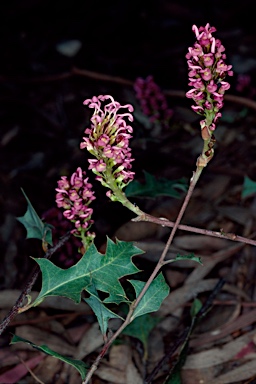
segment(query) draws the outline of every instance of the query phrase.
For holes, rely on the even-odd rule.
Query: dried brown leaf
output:
[[[83,359],[83,358],[103,345],[103,337],[101,331],[100,331],[98,323],[96,322],[90,327],[88,331],[85,332],[77,348],[76,354],[75,357],[77,359]]]
[[[188,355],[183,369],[200,369],[214,366],[215,365],[222,364],[231,360],[236,356],[238,352],[248,344],[252,340],[254,335],[255,335],[255,331],[251,331],[221,346],[212,348],[212,349]]]
[[[23,377],[28,373],[28,369],[32,369],[38,365],[41,360],[45,357],[41,354],[38,355],[24,362],[17,365],[13,368],[0,375],[0,383],[17,384],[22,377]]]
[[[220,214],[236,222],[237,223],[245,226],[247,223],[252,217],[252,213],[253,211],[248,208],[235,206],[222,206],[217,208]]]
[[[47,383],[54,382],[55,375],[60,371],[63,363],[58,359],[55,358],[51,356],[46,356],[44,360],[41,362],[39,364],[33,371],[34,373],[42,382]]]
[[[212,384],[227,384],[240,382],[244,380],[247,380],[251,378],[256,376],[256,361],[252,359],[252,361],[247,362],[240,366],[241,367],[232,368],[232,370],[215,378]]]
[[[207,280],[198,281],[188,284],[171,292],[162,304],[161,308],[159,310],[159,315],[162,316],[173,313],[176,309],[184,305],[185,303],[194,298],[200,293],[207,291],[212,291],[216,285],[219,280],[217,279],[205,279]],[[249,298],[244,291],[234,286],[227,284],[225,284],[222,289],[249,300]]]
[[[230,323],[230,322],[218,328],[211,332],[200,334],[200,336],[190,341],[190,346],[195,347],[201,346],[205,344],[213,342],[213,341],[218,340],[232,333],[250,325],[255,322],[256,314],[256,310],[252,310],[252,311],[246,313],[240,316],[236,319]]]
[[[61,354],[71,356],[75,354],[76,348],[65,341],[61,336],[57,336],[49,332],[43,330],[39,328],[27,325],[23,325],[25,326],[20,326],[16,327],[15,334],[18,336],[28,340],[39,346],[45,344],[50,348],[57,352]],[[12,348],[24,350],[25,349],[31,349],[32,347],[25,343],[17,343],[12,346]]]
[[[219,263],[234,255],[237,252],[245,245],[243,244],[236,244],[232,246],[231,247],[225,248],[215,253],[211,256],[207,256],[201,257],[201,259],[203,266],[196,264],[195,267],[194,271],[192,271],[186,280],[185,284],[188,284],[202,279],[209,274],[210,271]]]
[[[101,379],[109,381],[114,384],[142,384],[143,381],[139,373],[132,360],[132,355],[130,346],[126,345],[113,345],[110,351],[109,358],[109,363],[100,366],[96,372],[96,375],[100,377]]]
[[[210,237],[203,235],[180,235],[182,236],[177,236],[175,237],[173,242],[174,246],[185,249],[190,251],[199,250],[220,250],[226,248],[230,246],[230,242],[228,240],[217,238]]]

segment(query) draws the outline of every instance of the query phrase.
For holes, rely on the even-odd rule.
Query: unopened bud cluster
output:
[[[58,183],[58,188],[56,188],[57,193],[56,196],[56,202],[58,207],[64,209],[63,216],[75,224],[74,225],[76,229],[72,231],[74,235],[83,236],[84,232],[87,231],[93,222],[91,218],[94,209],[88,207],[91,202],[95,199],[94,194],[92,190],[92,185],[88,182],[88,178],[86,178],[86,172],[79,167],[78,167],[69,180],[66,176],[62,176]],[[87,232],[87,236],[94,238],[94,234]]]
[[[193,25],[192,29],[195,34],[197,40],[193,47],[189,47],[189,50],[186,56],[189,70],[189,85],[193,88],[187,92],[186,96],[193,99],[196,104],[191,108],[198,113],[206,118],[200,122],[202,130],[202,136],[204,140],[208,140],[216,127],[216,123],[221,116],[220,110],[223,106],[224,92],[230,88],[230,84],[224,80],[227,75],[231,76],[234,74],[231,70],[232,66],[225,63],[226,56],[224,53],[225,49],[220,40],[212,36],[212,33],[216,31],[216,28],[206,24],[206,26],[198,28],[197,26]]]

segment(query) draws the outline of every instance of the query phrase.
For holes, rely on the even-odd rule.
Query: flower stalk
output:
[[[196,103],[191,107],[196,113],[204,117],[200,122],[202,139],[204,140],[204,145],[202,153],[198,159],[197,166],[204,168],[212,158],[214,154],[213,146],[214,148],[215,138],[213,132],[215,131],[217,122],[222,115],[220,111],[224,104],[224,92],[230,88],[230,84],[223,80],[228,76],[233,76],[232,66],[225,63],[226,56],[225,49],[220,40],[215,38],[212,34],[216,31],[216,27],[211,27],[209,23],[204,27],[199,28],[194,24],[191,30],[195,33],[196,41],[193,47],[189,47],[188,52],[186,56],[189,70],[189,84],[192,88],[186,93],[187,97],[192,99]]]

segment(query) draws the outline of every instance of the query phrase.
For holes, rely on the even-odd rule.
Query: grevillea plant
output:
[[[230,86],[225,78],[232,75],[231,66],[226,64],[225,50],[221,41],[212,36],[216,29],[208,24],[204,27],[192,26],[196,39],[194,46],[190,47],[186,56],[189,70],[189,84],[191,88],[185,95],[194,101],[193,110],[201,116],[200,129],[203,142],[203,149],[196,162],[196,169],[192,176],[185,198],[175,222],[171,222],[166,219],[151,216],[144,212],[126,197],[125,188],[133,181],[135,174],[132,170],[133,159],[130,144],[132,136],[133,108],[130,104],[122,105],[109,95],[101,95],[85,100],[84,104],[93,110],[90,127],[86,128],[80,147],[90,153],[88,166],[83,165],[84,172],[80,166],[70,177],[62,176],[57,183],[56,206],[63,211],[63,216],[72,223],[73,228],[60,243],[47,250],[47,244],[51,244],[50,227],[40,220],[28,199],[28,209],[25,215],[19,219],[25,226],[29,237],[42,238],[45,251],[45,258],[34,258],[42,273],[42,287],[38,296],[32,303],[30,297],[26,306],[23,301],[34,283],[33,279],[1,325],[0,332],[4,330],[14,315],[37,305],[49,296],[64,296],[79,304],[82,297],[95,313],[103,336],[102,343],[104,344],[100,353],[89,369],[84,362],[63,356],[45,346],[37,346],[30,341],[14,336],[11,343],[23,341],[75,367],[80,372],[82,384],[89,383],[94,372],[112,344],[125,328],[136,319],[146,314],[157,311],[160,306],[169,293],[169,288],[161,271],[165,265],[178,259],[190,258],[199,263],[200,259],[192,255],[188,256],[177,255],[177,259],[169,260],[165,259],[169,247],[178,228],[196,232],[200,230],[179,224],[202,171],[213,157],[214,135],[224,102],[224,93]],[[94,243],[95,233],[90,231],[93,221],[93,202],[96,198],[89,180],[90,171],[107,190],[106,195],[113,202],[119,202],[137,216],[132,221],[149,221],[172,228],[168,241],[156,265],[147,281],[140,279],[140,272],[132,260],[133,256],[138,255],[144,252],[129,242],[107,239],[106,254],[99,253]],[[150,114],[153,107],[153,118],[158,118],[163,111],[169,110],[158,89],[153,83],[152,78],[148,78],[146,86],[142,80],[136,82],[136,88],[140,98],[144,100],[145,113]],[[69,268],[61,269],[49,260],[52,253],[66,241],[72,234],[81,240],[81,259]],[[234,235],[230,236],[224,233],[207,231],[207,235],[244,242],[255,245],[254,241]],[[120,325],[117,330],[109,332],[109,321],[112,317],[119,319]],[[118,307],[121,303],[127,308],[126,312],[119,311]],[[121,282],[120,278],[127,278],[125,287]],[[129,294],[126,290],[126,284],[130,284]],[[136,279],[131,279],[132,274],[136,274]],[[146,88],[151,90],[148,94]],[[165,116],[170,117],[170,113]]]
[[[151,123],[160,122],[163,126],[167,128],[170,120],[173,115],[173,110],[168,107],[167,99],[165,95],[160,88],[155,82],[153,76],[149,76],[145,79],[141,78],[142,77],[137,78],[134,85],[134,89],[136,93],[136,97],[138,100],[143,113],[146,116],[148,116]]]

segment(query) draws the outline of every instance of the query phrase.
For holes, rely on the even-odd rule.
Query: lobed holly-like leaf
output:
[[[170,290],[161,272],[153,281],[142,298],[138,305],[135,309],[131,318],[132,321],[137,317],[148,313],[157,311],[161,305],[163,301],[168,295]],[[129,280],[135,289],[136,297],[137,298],[143,288],[145,284],[144,282],[136,280]]]
[[[256,181],[251,180],[249,177],[245,176],[242,191],[242,199],[249,197],[255,194],[256,194]]]
[[[113,318],[119,318],[123,320],[121,317],[116,314],[106,307],[100,299],[94,285],[91,287],[89,287],[88,291],[90,291],[91,296],[88,298],[83,300],[91,307],[97,318],[101,331],[103,335],[107,335],[106,334],[108,327],[108,321]]]
[[[23,224],[27,231],[27,238],[35,238],[41,240],[45,243],[52,245],[52,233],[51,228],[53,227],[49,224],[43,222],[38,215],[32,205],[30,201],[25,193],[22,188],[22,193],[23,193],[27,201],[28,205],[27,210],[24,216],[20,217],[16,219]]]
[[[169,180],[165,178],[157,178],[144,170],[145,179],[145,183],[140,183],[139,181],[135,180],[129,183],[125,190],[126,197],[144,197],[153,198],[157,196],[168,196],[176,198],[180,198],[181,196],[178,190],[186,192],[188,188],[187,180],[184,178],[177,180]]]
[[[134,256],[144,252],[132,244],[132,243],[116,240],[116,244],[108,238],[105,256],[98,252],[93,243],[77,264],[67,269],[62,269],[53,264],[52,262],[46,259],[35,259],[42,271],[42,288],[38,296],[33,305],[38,305],[46,296],[62,296],[67,297],[78,303],[81,301],[81,293],[85,288],[90,294],[90,289],[92,282],[97,290],[107,293],[108,297],[103,301],[106,303],[119,303],[127,300],[125,293],[119,279],[124,276],[133,274],[139,271],[130,259]]]
[[[54,351],[45,345],[43,345],[39,346],[26,339],[23,338],[16,335],[14,335],[10,343],[11,344],[15,344],[19,342],[22,342],[26,343],[30,345],[34,348],[46,354],[59,359],[60,360],[72,366],[76,369],[77,369],[81,376],[81,377],[83,381],[85,377],[87,372],[87,367],[85,363],[83,361],[70,358],[62,355]]]

